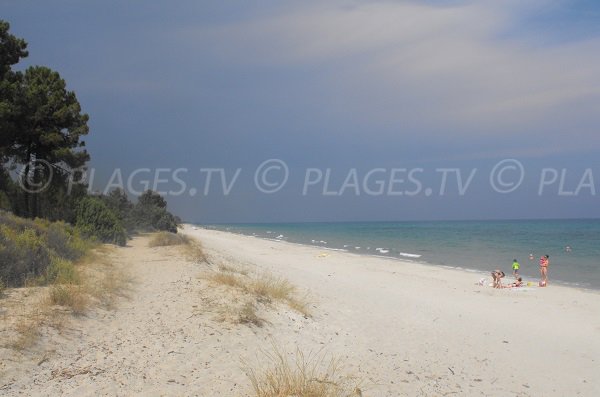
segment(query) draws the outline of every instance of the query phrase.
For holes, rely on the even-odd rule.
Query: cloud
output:
[[[585,148],[598,145],[597,133],[600,87],[597,72],[600,68],[600,39],[596,37],[560,43],[541,42],[520,24],[527,14],[545,7],[558,7],[560,2],[539,0],[532,2],[502,1],[455,2],[448,7],[435,2],[389,1],[354,2],[350,7],[338,2],[306,3],[279,10],[273,14],[210,27],[188,27],[177,32],[178,37],[192,47],[203,49],[203,54],[240,68],[290,70],[313,72],[323,94],[317,98],[333,117],[350,117],[355,124],[385,136],[392,136],[400,131],[417,131],[425,137],[444,139],[502,137],[506,139],[527,136],[534,142],[542,140],[550,148],[563,141],[565,130]]]

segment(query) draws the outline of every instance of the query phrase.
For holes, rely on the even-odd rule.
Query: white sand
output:
[[[213,396],[248,395],[250,385],[241,368],[240,357],[253,360],[260,348],[269,348],[271,340],[290,353],[298,347],[305,351],[326,351],[344,359],[343,372],[363,378],[365,396],[424,395],[549,396],[600,396],[600,293],[555,286],[525,290],[500,290],[476,286],[477,274],[334,251],[187,227],[185,232],[201,240],[212,263],[233,263],[283,276],[309,294],[313,318],[306,318],[280,305],[271,312],[260,313],[271,323],[261,328],[216,322],[204,299],[215,291],[196,276],[205,266],[187,262],[171,248],[147,249],[145,239],[135,239],[128,248],[118,250],[122,266],[127,266],[136,281],[129,300],[123,300],[115,311],[96,310],[85,318],[74,320],[64,336],[50,338],[56,352],[38,367],[36,359],[8,370],[0,377],[0,394],[13,395],[190,395]],[[0,354],[6,363],[6,351]]]
[[[461,395],[599,396],[600,392],[600,293],[555,286],[522,290],[501,290],[473,285],[480,278],[474,273],[345,253],[212,231],[194,230],[189,233],[199,238],[212,251],[224,253],[236,260],[251,262],[283,275],[296,284],[310,290],[316,301],[314,324],[311,330],[304,330],[299,338],[325,344],[326,350],[345,356],[381,386],[372,388],[372,395],[442,395],[456,392]],[[326,252],[328,257],[318,257],[321,252]]]

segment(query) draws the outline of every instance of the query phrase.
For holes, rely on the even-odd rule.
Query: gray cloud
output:
[[[527,136],[532,149],[554,153],[561,147],[567,131],[571,139],[564,151],[600,146],[597,134],[600,82],[597,77],[600,66],[600,38],[551,44],[538,42],[526,31],[518,37],[503,38],[503,34],[513,28],[524,14],[542,6],[552,7],[557,2],[541,1],[527,3],[511,2],[466,2],[447,7],[417,2],[358,2],[349,8],[338,3],[297,5],[270,15],[209,27],[189,27],[177,31],[177,36],[188,45],[209,50],[210,56],[241,68],[272,68],[308,70],[319,68],[323,73],[314,73],[323,94],[317,100],[335,117],[350,113],[352,122],[369,129],[365,133],[391,138],[408,129],[433,138],[485,139],[492,137],[514,138]]]

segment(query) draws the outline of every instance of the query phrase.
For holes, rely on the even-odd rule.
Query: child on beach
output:
[[[516,280],[517,279],[519,278],[519,273],[520,265],[517,260],[518,259],[513,259],[512,270],[513,270],[513,274]]]

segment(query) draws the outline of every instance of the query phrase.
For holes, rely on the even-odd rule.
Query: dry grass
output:
[[[89,296],[83,288],[79,285],[66,284],[64,285],[55,285],[50,288],[48,297],[50,305],[58,305],[69,309],[74,315],[82,315],[86,310],[90,302]]]
[[[43,327],[52,327],[56,329],[61,329],[64,323],[65,316],[64,313],[51,311],[48,300],[44,295],[47,290],[46,286],[34,292],[31,296],[27,296],[23,295],[27,302],[27,307],[16,308],[18,312],[15,316],[14,323],[4,331],[11,330],[14,337],[7,340],[3,346],[11,348],[20,351],[28,349],[35,345],[42,333]]]
[[[288,305],[292,309],[306,317],[310,316],[306,297],[302,298],[297,297],[297,289],[285,279],[276,277],[268,273],[264,273],[252,276],[244,269],[237,268],[230,265],[219,265],[218,270],[206,273],[200,276],[216,284],[237,289],[247,296],[252,298],[257,302],[266,304],[274,302],[282,302]]]
[[[183,246],[183,252],[187,259],[197,263],[201,263],[206,262],[206,256],[204,252],[201,243],[191,238],[189,243]]]
[[[43,321],[39,315],[37,316],[32,316],[17,323],[15,327],[15,330],[17,334],[17,338],[8,345],[16,350],[21,351],[29,348],[35,344],[39,337],[41,328]]]
[[[160,247],[164,246],[185,245],[190,244],[190,238],[185,235],[168,232],[159,232],[154,234],[148,243],[149,247]]]
[[[339,360],[322,353],[304,355],[298,348],[294,355],[290,358],[274,345],[273,352],[262,352],[264,357],[260,360],[261,364],[258,370],[243,360],[244,370],[252,385],[253,393],[256,397],[281,397],[288,396],[311,397],[340,397],[363,396],[360,387],[360,382],[355,378],[339,375],[341,364]]]
[[[178,233],[178,234],[167,232],[158,232],[153,235],[148,245],[152,247],[181,246],[182,251],[188,260],[196,262],[205,262],[206,258],[200,242],[183,234]]]
[[[246,276],[249,274],[249,270],[240,267],[236,267],[225,264],[219,264],[218,266],[218,270],[223,273],[233,273],[240,274]]]
[[[80,268],[83,275],[83,281],[82,286],[85,291],[95,303],[107,309],[113,309],[117,298],[127,297],[131,280],[128,275],[114,264],[111,256],[114,251],[114,247],[103,247],[103,250],[95,250],[94,255]]]
[[[231,273],[216,272],[218,273],[211,273],[206,276],[211,281],[217,284],[226,286],[231,287],[246,289],[246,284],[242,278]]]
[[[112,268],[100,274],[100,275],[92,285],[89,293],[98,301],[100,305],[108,309],[113,309],[117,298],[121,298],[128,297],[128,293],[130,281],[128,277],[121,271]]]
[[[302,298],[297,298],[297,289],[288,280],[281,278],[277,278],[269,274],[263,274],[263,275],[253,280],[250,284],[250,291],[260,299],[268,302],[273,301],[280,301],[284,302],[292,309],[309,318],[310,314],[308,308],[308,304],[306,297]]]
[[[259,317],[257,313],[257,309],[256,305],[252,302],[246,302],[241,308],[237,314],[235,321],[236,323],[253,325],[259,327],[260,327],[264,324],[265,320]]]
[[[20,298],[13,302],[13,309],[20,318],[12,327],[16,338],[6,345],[20,351],[28,348],[36,343],[44,327],[49,327],[60,330],[69,315],[83,315],[90,307],[97,306],[112,308],[117,296],[125,296],[124,292],[127,288],[128,280],[112,263],[110,255],[115,248],[99,247],[91,252],[74,266],[68,267],[66,263],[59,263],[57,277],[52,285],[45,287],[26,288]]]

